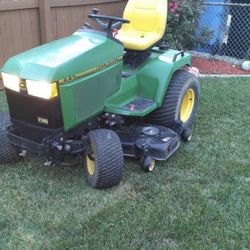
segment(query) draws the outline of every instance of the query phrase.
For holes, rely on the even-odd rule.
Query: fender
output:
[[[191,56],[190,54],[174,50],[170,50],[163,52],[159,50],[153,49],[150,58],[148,58],[146,62],[136,69],[127,68],[125,67],[125,73],[127,69],[130,75],[128,78],[122,78],[121,88],[109,98],[105,101],[104,111],[107,112],[119,114],[127,116],[133,116],[144,117],[156,109],[161,106],[170,82],[175,72],[185,66],[191,66]],[[123,107],[132,103],[138,98],[148,100],[152,103],[142,110],[130,110]]]
[[[145,65],[138,73],[138,87],[140,95],[147,97],[145,98],[153,99],[157,105],[157,108],[161,106],[170,82],[175,72],[185,66],[191,66],[191,54],[186,53],[182,56],[179,51],[173,50],[168,50],[168,51],[158,56]],[[174,59],[177,54],[180,54],[176,58],[175,62]]]

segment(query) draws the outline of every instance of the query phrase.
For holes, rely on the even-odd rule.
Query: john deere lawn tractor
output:
[[[129,0],[123,18],[99,15],[97,9],[93,9],[93,13],[88,17],[99,25],[102,31],[95,30],[88,22],[71,36],[40,46],[10,58],[1,69],[9,108],[9,114],[0,113],[0,163],[15,162],[28,153],[33,153],[44,158],[45,165],[64,164],[69,154],[75,159],[80,158],[85,170],[87,179],[90,185],[95,188],[107,188],[119,184],[122,177],[124,161],[124,156],[134,157],[140,161],[143,170],[147,172],[152,171],[155,166],[155,161],[164,161],[174,154],[179,147],[181,140],[190,141],[192,134],[191,126],[196,115],[199,96],[199,84],[196,76],[188,72],[187,68],[191,66],[191,56],[183,51],[170,50],[162,41],[166,26],[168,1],[164,0]]]

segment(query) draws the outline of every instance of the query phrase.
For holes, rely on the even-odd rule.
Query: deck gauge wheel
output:
[[[142,159],[141,163],[141,167],[143,171],[147,173],[151,172],[155,169],[156,165],[156,161],[150,157],[146,157]]]

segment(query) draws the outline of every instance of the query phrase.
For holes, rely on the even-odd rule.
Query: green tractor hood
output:
[[[7,61],[1,70],[3,72],[18,76],[22,79],[26,79],[38,81],[52,82],[63,79],[82,72],[86,71],[103,64],[113,59],[122,55],[123,51],[122,46],[118,43],[108,38],[103,34],[96,32],[81,30],[71,36],[58,40],[49,43],[14,56]]]
[[[7,61],[1,70],[2,72],[16,76],[23,80],[31,80],[40,83],[58,83],[62,115],[63,115],[64,129],[67,130],[76,126],[89,119],[102,111],[106,99],[119,90],[121,83],[122,59],[124,50],[123,46],[120,42],[109,37],[104,33],[92,30],[81,29],[71,36],[58,40],[49,43],[22,53],[11,58]]]

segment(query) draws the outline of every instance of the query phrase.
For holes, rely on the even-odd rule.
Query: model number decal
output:
[[[94,68],[88,70],[84,72],[71,76],[65,78],[58,81],[56,81],[60,84],[65,84],[78,79],[82,78],[91,74],[96,73],[114,65],[118,63],[122,60],[123,57],[122,56],[110,61],[105,63],[101,65]]]
[[[38,117],[37,121],[38,119],[38,123],[45,125],[49,125],[49,123],[48,119],[40,117]]]

